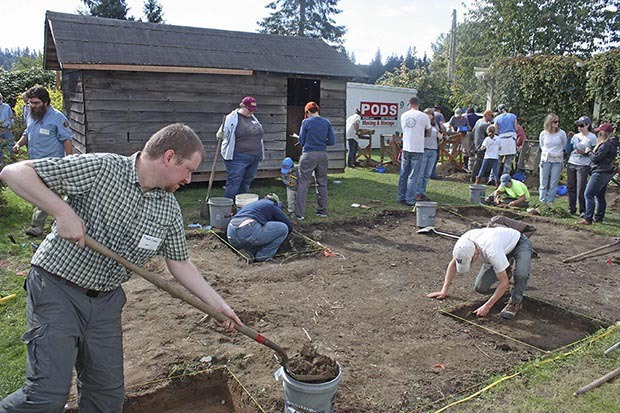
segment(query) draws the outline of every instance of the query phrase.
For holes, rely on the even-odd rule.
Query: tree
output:
[[[587,58],[597,51],[605,50],[605,46],[619,39],[620,19],[617,12],[620,7],[620,0],[477,0],[468,16],[470,21],[481,23],[478,39],[494,45],[496,50],[496,57],[508,57],[520,55],[546,54],[557,55],[571,54]]]
[[[274,10],[271,15],[258,22],[261,33],[317,38],[321,38],[331,45],[341,49],[343,44],[343,37],[346,32],[345,27],[336,25],[334,20],[331,16],[342,12],[337,7],[338,0],[274,0],[265,7]]]
[[[128,18],[127,14],[129,10],[125,0],[81,0],[88,7],[88,11],[91,16],[102,17],[125,20],[133,20],[133,18]]]
[[[157,0],[146,0],[144,4],[143,11],[146,18],[148,22],[155,23],[164,23],[163,14],[163,7],[159,4]]]

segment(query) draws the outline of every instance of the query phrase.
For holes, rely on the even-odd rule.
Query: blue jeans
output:
[[[540,202],[547,203],[552,203],[554,202],[559,180],[563,167],[563,162],[540,162],[539,171],[540,176],[539,197]]]
[[[613,175],[612,173],[605,173],[593,172],[587,184],[584,195],[585,196],[586,208],[584,218],[591,222],[595,220],[601,223],[605,215],[606,205],[605,195],[608,183],[611,179]]]
[[[404,201],[411,205],[415,204],[415,197],[418,183],[420,182],[421,171],[418,164],[423,157],[423,153],[403,151],[402,155],[400,173],[398,187],[397,200],[400,202]]]
[[[517,305],[521,302],[528,283],[530,271],[532,250],[532,245],[528,238],[522,233],[520,239],[515,247],[507,256],[508,260],[514,257],[515,263],[511,276],[514,277],[513,287],[510,293],[512,301]],[[474,287],[477,292],[483,294],[492,294],[495,288],[491,288],[498,280],[494,268],[489,264],[483,264],[477,277],[474,283]]]
[[[499,162],[498,159],[484,158],[477,177],[479,179],[484,178],[485,180],[492,170],[492,175],[494,180],[496,184],[499,182],[498,175]]]
[[[279,247],[288,235],[288,228],[285,223],[277,221],[269,221],[264,226],[255,221],[241,227],[235,227],[232,223],[227,226],[227,236],[230,243],[236,248],[242,248],[253,254],[257,261],[264,261],[272,258],[276,253]]]
[[[419,167],[421,171],[420,183],[419,184],[416,191],[416,195],[426,195],[426,191],[429,179],[430,179],[432,171],[435,165],[435,161],[437,158],[437,150],[433,149],[424,149],[424,153],[421,161]]]
[[[245,193],[249,192],[251,182],[252,182],[257,172],[260,159],[260,156],[256,155],[235,152],[232,160],[225,160],[225,164],[227,173],[225,196],[226,197],[234,200],[235,196],[240,193]]]
[[[348,146],[348,155],[347,166],[354,166],[356,161],[356,156],[358,152],[359,147],[359,143],[355,139],[349,138],[348,140],[347,138]]]

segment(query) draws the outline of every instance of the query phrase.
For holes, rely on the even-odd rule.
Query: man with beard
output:
[[[72,136],[68,120],[64,114],[49,105],[51,101],[48,91],[43,86],[34,86],[25,93],[29,100],[30,112],[26,121],[27,126],[18,142],[13,146],[13,152],[17,153],[21,146],[28,145],[28,153],[31,160],[50,157],[61,158],[72,153]],[[25,233],[30,236],[38,237],[43,234],[47,213],[35,206],[30,227]]]
[[[173,193],[181,186],[190,183],[192,174],[202,162],[204,149],[200,138],[186,125],[174,124],[165,127],[153,135],[142,150],[129,157],[107,153],[97,153],[23,161],[9,165],[0,172],[0,178],[17,194],[56,218],[51,232],[36,251],[26,280],[28,329],[23,337],[28,346],[25,385],[0,402],[0,412],[31,412],[62,413],[69,394],[72,380],[72,368],[76,369],[79,411],[122,413],[124,397],[123,356],[121,313],[126,300],[121,284],[129,279],[131,272],[123,266],[85,246],[86,234],[140,267],[157,254],[163,256],[172,276],[198,298],[230,318],[220,325],[231,331],[242,323],[226,302],[209,284],[190,260],[181,211]]]

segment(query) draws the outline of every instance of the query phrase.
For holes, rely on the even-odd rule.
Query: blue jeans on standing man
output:
[[[277,221],[269,221],[262,225],[256,221],[250,223],[239,227],[234,225],[234,221],[232,221],[227,228],[227,236],[229,241],[234,247],[244,249],[251,253],[257,261],[263,261],[271,259],[275,254],[288,235],[288,228],[285,223]]]
[[[540,163],[539,172],[540,176],[539,197],[540,202],[547,203],[553,203],[556,195],[558,184],[563,167],[563,162],[551,162],[543,161]]]
[[[420,182],[417,188],[416,192],[416,196],[421,195],[425,196],[428,183],[432,173],[437,157],[438,152],[434,149],[426,149],[425,147],[423,156],[421,161],[419,167],[421,171]]]
[[[225,160],[225,164],[227,173],[225,195],[227,198],[234,199],[237,194],[249,192],[251,182],[252,182],[256,174],[261,156],[235,152],[232,160]]]
[[[356,160],[357,155],[359,147],[359,144],[356,139],[349,138],[348,140],[347,138],[348,146],[348,153],[347,166],[351,167],[355,166]]]
[[[398,186],[397,201],[400,202],[405,202],[409,205],[414,205],[417,186],[420,180],[421,172],[418,164],[423,157],[423,153],[402,151],[402,155],[400,173]]]
[[[586,210],[585,212],[584,219],[591,221],[602,222],[604,218],[606,209],[606,201],[605,197],[607,186],[613,175],[612,173],[607,173],[593,172],[587,184],[585,191]]]

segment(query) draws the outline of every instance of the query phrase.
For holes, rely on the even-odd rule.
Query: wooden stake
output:
[[[578,396],[601,385],[606,382],[607,382],[620,375],[620,367],[611,372],[606,374],[598,379],[583,387],[578,390],[574,393],[574,396]]]

